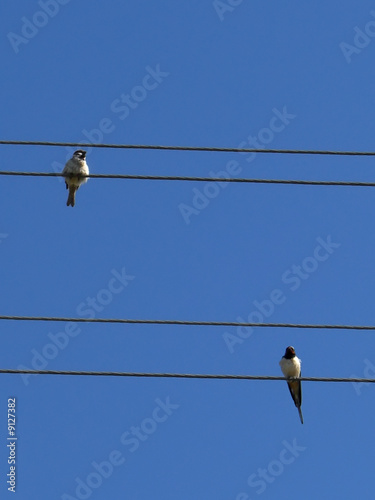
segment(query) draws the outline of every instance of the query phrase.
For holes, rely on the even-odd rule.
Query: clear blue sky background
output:
[[[374,150],[374,90],[375,20],[372,1],[313,2],[242,1],[224,11],[211,0],[152,0],[92,2],[85,0],[49,4],[50,14],[41,15],[39,2],[22,0],[1,6],[1,139],[117,143],[244,147],[249,136],[270,148],[353,150]],[[374,324],[374,192],[371,188],[320,187],[232,184],[224,187],[205,183],[108,180],[92,179],[78,191],[76,208],[66,208],[66,188],[59,178],[2,177],[0,202],[1,314],[83,317],[245,321],[260,307],[267,322]],[[7,398],[17,398],[17,499],[208,500],[373,498],[374,394],[372,386],[304,382],[303,407],[305,423],[302,427],[285,382],[1,375],[0,394],[0,498],[12,498],[7,489]],[[279,361],[287,345],[294,345],[306,376],[375,376],[375,355],[373,333],[259,328],[245,331],[234,328],[80,324],[73,331],[66,323],[2,322],[0,366],[76,370],[280,375]],[[151,174],[208,176],[232,167],[231,177],[374,181],[373,158],[272,155],[93,149],[87,154],[91,173]],[[1,170],[59,172],[72,151],[69,147],[0,146]],[[329,239],[336,244],[329,253],[318,246]],[[342,42],[352,45],[356,51],[344,57]],[[130,105],[120,103],[121,96],[131,95]],[[195,210],[188,217],[180,212],[188,206]],[[87,304],[95,298],[97,311]],[[284,123],[275,116],[285,111]],[[313,260],[316,251],[325,260]],[[360,35],[355,26],[371,35]],[[270,296],[279,300],[270,307]]]

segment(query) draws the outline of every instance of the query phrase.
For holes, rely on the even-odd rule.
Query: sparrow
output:
[[[63,176],[65,177],[66,189],[69,189],[69,193],[66,205],[74,207],[75,203],[75,195],[80,185],[87,182],[87,178],[83,177],[89,175],[89,170],[88,166],[86,162],[86,151],[80,150],[76,150],[71,159],[68,160],[62,172]]]
[[[281,359],[279,363],[283,374],[288,379],[287,381],[289,390],[293,400],[298,410],[301,422],[303,425],[303,418],[301,408],[302,400],[301,381],[297,379],[301,376],[301,360],[296,356],[294,347],[288,346],[283,357]]]

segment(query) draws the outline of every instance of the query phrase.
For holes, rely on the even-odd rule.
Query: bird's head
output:
[[[80,160],[85,160],[86,156],[86,151],[80,150],[78,150],[74,152],[73,157]]]
[[[287,359],[291,359],[295,357],[296,356],[294,347],[292,346],[288,346],[286,349],[284,357]]]

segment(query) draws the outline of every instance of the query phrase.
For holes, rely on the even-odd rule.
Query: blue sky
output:
[[[0,83],[2,111],[0,139],[232,147],[248,147],[256,141],[267,148],[373,151],[375,21],[374,2],[275,2],[222,0],[95,2],[86,0],[23,2],[2,4],[0,17],[3,70]],[[65,207],[67,192],[60,178],[2,177],[0,202],[1,310],[5,315],[239,321],[260,316],[269,322],[374,324],[373,289],[375,236],[373,230],[374,197],[372,188],[260,185],[92,179],[78,191],[75,208]],[[7,400],[17,398],[16,497],[23,499],[207,500],[373,498],[373,388],[367,385],[304,382],[302,406],[305,422],[302,427],[285,382],[1,375],[0,394],[0,450],[1,498],[8,496]],[[198,327],[8,322],[1,324],[0,367],[74,370],[281,375],[278,363],[287,345],[294,345],[306,377],[375,377],[373,333],[295,329]],[[373,181],[373,158],[124,150],[90,148],[87,158],[91,173],[208,176],[224,172],[232,177]],[[2,145],[0,151],[2,170],[59,172],[75,148]]]

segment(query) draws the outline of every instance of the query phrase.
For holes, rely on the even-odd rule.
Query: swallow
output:
[[[69,193],[67,201],[67,206],[71,206],[74,207],[75,203],[75,196],[78,189],[82,184],[87,182],[87,177],[85,177],[89,175],[89,170],[88,166],[86,162],[86,151],[80,150],[76,150],[71,159],[68,160],[62,172],[63,176],[65,177],[66,189],[69,189]]]
[[[294,347],[288,346],[283,357],[281,359],[279,363],[283,374],[287,379],[288,387],[293,400],[298,410],[301,422],[303,425],[303,417],[301,409],[302,400],[301,381],[297,379],[301,376],[301,360],[296,356]]]

